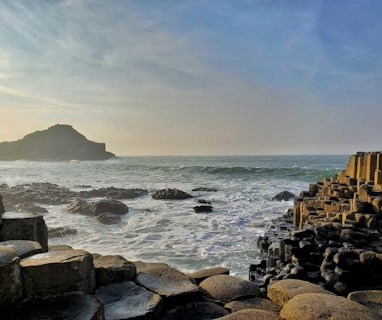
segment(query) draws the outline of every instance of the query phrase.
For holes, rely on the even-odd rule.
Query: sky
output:
[[[90,140],[106,143],[107,150],[121,156],[148,155],[232,155],[281,154],[353,154],[359,151],[377,151],[382,149],[382,37],[382,0],[318,0],[312,1],[290,0],[107,0],[0,0],[0,141],[15,141],[36,130],[43,130],[58,123],[71,125]]]

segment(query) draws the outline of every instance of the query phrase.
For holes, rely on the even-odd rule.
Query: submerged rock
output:
[[[273,202],[274,201],[287,201],[295,198],[295,195],[292,193],[288,191],[283,191],[272,197]]]
[[[164,189],[158,190],[156,191],[151,194],[152,198],[156,200],[181,200],[191,198],[193,196],[181,190],[173,188],[166,188],[168,189]]]
[[[72,213],[81,213],[79,214],[98,216],[105,213],[118,214],[124,214],[128,212],[128,207],[122,202],[117,200],[109,199],[104,199],[97,201],[86,201],[78,198],[74,198],[68,206],[67,210]]]

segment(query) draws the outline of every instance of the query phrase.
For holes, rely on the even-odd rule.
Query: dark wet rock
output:
[[[199,206],[194,206],[193,209],[194,209],[196,213],[206,213],[213,212],[213,207],[209,205],[197,205]]]
[[[80,214],[97,216],[105,213],[120,214],[124,214],[128,212],[128,207],[122,202],[117,200],[109,199],[104,199],[97,201],[86,201],[78,198],[74,198],[68,206],[67,210],[72,213],[80,213]]]
[[[104,309],[102,303],[93,296],[80,294],[70,294],[49,299],[40,300],[31,305],[18,305],[6,310],[2,310],[1,319],[15,319],[20,320],[42,319],[78,320],[97,320],[104,319]]]
[[[152,198],[156,200],[181,200],[191,198],[193,196],[181,190],[173,188],[166,188],[168,189],[163,189],[155,191],[151,194]]]
[[[198,199],[197,202],[201,204],[211,204],[212,202],[208,200],[202,199]]]
[[[47,209],[40,206],[38,206],[32,203],[20,203],[16,205],[15,206],[15,210],[19,212],[23,212],[40,213],[48,213],[48,211]]]
[[[2,222],[0,236],[0,241],[15,240],[29,240],[39,242],[43,250],[43,251],[47,251],[48,246],[47,227],[44,220],[42,216],[33,213],[5,212],[2,216]]]
[[[0,242],[0,246],[6,246],[15,250],[17,256],[21,258],[25,258],[29,256],[43,252],[41,245],[38,242],[26,240],[10,240],[6,241]]]
[[[155,319],[161,310],[162,302],[160,295],[151,292],[142,287],[137,285],[131,281],[128,282],[116,283],[101,287],[96,290],[96,295],[105,306],[105,319],[125,319],[148,320]]]
[[[49,183],[35,183],[37,182],[18,185],[11,187],[5,184],[0,185],[0,193],[3,197],[5,206],[9,210],[15,211],[19,209],[28,212],[33,212],[44,213],[43,208],[38,206],[34,207],[34,203],[47,204],[52,205],[67,204],[74,198],[80,198],[84,199],[91,198],[131,199],[148,194],[148,190],[136,188],[127,189],[111,187],[82,191],[72,191],[67,188],[58,186],[57,184]]]
[[[83,198],[109,197],[115,199],[133,199],[148,194],[148,190],[146,189],[141,189],[137,188],[127,189],[111,187],[107,187],[109,188],[92,189],[94,190],[87,191],[83,191],[79,192],[78,197]]]
[[[39,254],[26,258],[21,261],[22,273],[26,299],[34,299],[50,297],[72,292],[92,293],[95,288],[95,272],[92,255],[83,250],[63,250],[59,251],[51,251]]]
[[[272,197],[273,202],[274,201],[288,201],[295,198],[295,195],[292,193],[288,191],[283,191]]]
[[[19,258],[16,253],[14,249],[10,247],[0,245],[0,308],[8,305],[17,301],[22,295],[22,279],[20,269]]]
[[[260,289],[255,283],[232,276],[228,275],[216,275],[206,279],[200,283],[200,287],[208,293],[214,299],[218,300],[222,302],[227,303],[236,299],[244,297],[248,297],[253,296],[253,297],[260,296]]]
[[[200,191],[205,192],[217,192],[218,190],[214,188],[204,187],[198,187],[191,190],[194,192]]]
[[[192,302],[175,308],[167,311],[162,315],[161,320],[176,320],[183,319],[181,320],[210,319],[215,319],[227,315],[229,312],[222,307],[212,302]]]
[[[136,275],[136,268],[135,264],[127,260],[123,257],[118,255],[109,255],[105,256],[96,254],[93,254],[93,258],[96,275],[96,283],[97,287],[103,286],[112,283],[127,281],[133,280]]]
[[[97,216],[97,221],[100,223],[107,225],[117,224],[117,223],[121,222],[121,218],[120,215],[112,213],[110,213],[106,212],[108,213],[103,213]]]
[[[58,227],[54,228],[49,228],[48,231],[48,238],[56,238],[68,236],[77,234],[77,230],[72,228],[66,227]]]

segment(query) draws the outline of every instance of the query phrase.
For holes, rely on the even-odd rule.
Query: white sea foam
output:
[[[278,157],[159,157],[125,158],[96,162],[83,161],[75,164],[63,162],[0,162],[3,183],[13,185],[30,182],[50,182],[75,190],[80,190],[82,185],[89,185],[93,188],[109,187],[158,189],[167,187],[180,189],[193,194],[194,198],[180,201],[166,201],[154,200],[148,195],[134,199],[122,201],[129,207],[129,213],[123,216],[121,223],[114,225],[101,225],[92,217],[67,213],[65,205],[53,206],[44,205],[50,212],[44,216],[48,227],[65,227],[77,229],[78,234],[49,240],[49,244],[66,244],[78,249],[84,249],[94,253],[107,254],[120,254],[130,260],[159,261],[165,262],[186,272],[208,267],[221,265],[229,268],[233,274],[246,278],[248,274],[248,266],[259,258],[255,243],[257,237],[265,232],[268,222],[293,206],[293,201],[274,202],[269,199],[277,193],[286,190],[296,194],[308,188],[309,183],[315,182],[342,165],[346,163],[347,157]],[[211,201],[214,211],[210,213],[195,213],[193,209],[199,199]],[[217,189],[217,192],[196,191],[192,193],[192,189],[201,186]]]

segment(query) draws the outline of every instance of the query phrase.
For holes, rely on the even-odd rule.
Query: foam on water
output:
[[[165,262],[185,272],[189,272],[212,266],[224,266],[230,269],[232,274],[247,278],[249,264],[259,259],[255,243],[258,236],[264,233],[270,220],[285,212],[293,206],[293,201],[279,202],[271,201],[271,197],[284,190],[297,194],[303,190],[307,190],[309,183],[313,183],[336,172],[338,167],[344,167],[348,156],[318,156],[288,157],[275,156],[271,157],[150,157],[124,158],[104,161],[72,163],[68,162],[31,162],[27,161],[7,162],[0,162],[1,182],[11,185],[32,182],[49,182],[80,191],[82,185],[89,185],[93,188],[109,187],[158,189],[167,187],[180,189],[193,194],[194,198],[180,201],[167,201],[153,200],[149,195],[130,200],[123,201],[129,208],[129,213],[123,216],[121,223],[114,225],[101,225],[92,217],[68,213],[65,206],[46,206],[50,213],[44,215],[48,227],[67,227],[77,229],[78,234],[57,239],[50,239],[49,244],[66,244],[78,249],[84,249],[94,253],[107,254],[120,254],[131,260],[158,261]],[[211,201],[214,211],[210,213],[195,213],[193,209],[199,199]],[[217,188],[217,192],[191,191],[197,187]]]

